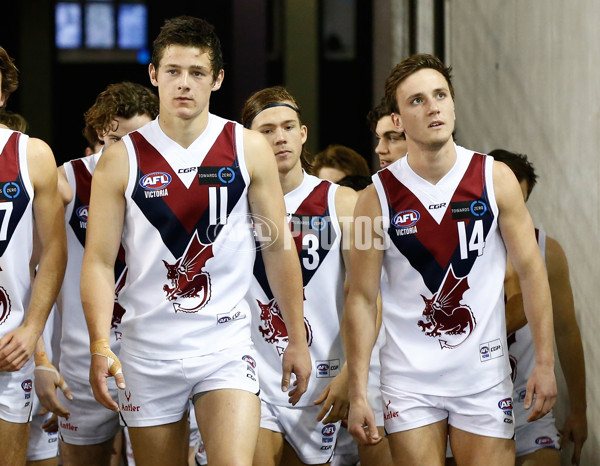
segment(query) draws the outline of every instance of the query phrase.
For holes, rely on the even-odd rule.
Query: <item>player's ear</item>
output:
[[[404,129],[402,121],[402,119],[399,113],[393,112],[391,115],[392,121],[398,132],[400,132],[404,133]]]
[[[156,78],[157,72],[157,70],[151,62],[148,67],[148,69],[150,80],[153,86],[158,87],[158,82]]]
[[[224,71],[225,70],[221,69],[218,74],[218,75],[213,84],[211,90],[214,91],[218,90],[221,86],[224,78]]]

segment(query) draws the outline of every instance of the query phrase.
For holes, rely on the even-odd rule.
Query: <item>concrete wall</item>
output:
[[[583,451],[582,465],[600,465],[600,419],[598,390],[600,350],[599,340],[600,324],[596,302],[600,298],[599,233],[600,163],[598,153],[600,142],[600,88],[597,83],[600,72],[600,30],[597,26],[600,15],[600,3],[596,0],[579,0],[575,2],[560,0],[455,0],[447,2],[448,22],[447,62],[454,67],[458,141],[462,146],[481,151],[503,148],[527,154],[535,165],[540,178],[528,205],[536,224],[561,243],[568,257],[575,300],[577,318],[581,329],[586,360],[589,437]],[[558,425],[562,426],[567,402],[563,382],[559,381]],[[562,453],[562,465],[570,464],[570,450]]]

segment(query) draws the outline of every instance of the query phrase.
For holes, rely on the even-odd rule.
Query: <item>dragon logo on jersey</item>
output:
[[[427,336],[448,338],[438,340],[442,349],[456,347],[467,339],[476,325],[476,320],[469,306],[460,303],[464,294],[469,288],[467,277],[457,278],[450,266],[438,291],[430,300],[421,294],[425,304],[423,315],[427,320],[419,320],[418,325]],[[447,343],[449,338],[451,342]]]
[[[259,330],[267,343],[276,344],[280,342],[288,342],[288,333],[280,310],[278,304],[275,299],[271,299],[268,303],[264,304],[257,300],[257,302],[260,308],[260,317],[265,327],[259,326]],[[311,346],[313,337],[311,325],[305,317],[304,320],[308,346]],[[282,350],[279,355],[283,354]]]
[[[10,298],[8,294],[4,288],[0,286],[0,325],[4,323],[8,317],[10,313],[11,309],[11,303]]]
[[[120,330],[120,326],[125,310],[118,301],[118,297],[120,292],[125,284],[127,273],[127,267],[125,269],[118,280],[115,287],[115,291],[113,311],[111,323],[111,329],[115,329],[115,336],[116,340],[120,340],[122,336],[122,332]]]
[[[204,307],[211,298],[211,282],[209,273],[203,270],[207,261],[213,257],[212,244],[206,245],[201,242],[196,230],[184,253],[174,264],[170,264],[163,260],[164,265],[167,269],[167,278],[171,283],[171,288],[167,283],[163,288],[169,301],[183,301],[184,305],[180,302],[172,303],[176,312],[195,313]]]

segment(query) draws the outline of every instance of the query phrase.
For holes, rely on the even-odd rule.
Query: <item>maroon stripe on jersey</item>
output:
[[[171,181],[167,187],[170,195],[161,198],[179,220],[188,233],[192,233],[203,213],[207,210],[209,201],[208,190],[209,184],[200,185],[196,180],[187,188],[182,182],[165,159],[138,131],[129,133],[136,149],[138,161],[138,168],[142,176],[155,172],[163,172],[171,174]],[[220,167],[233,165],[236,159],[234,123],[228,121],[201,164],[202,167]],[[190,215],[189,198],[195,199],[197,216]],[[134,189],[140,189],[139,185]]]
[[[451,205],[446,206],[445,213],[440,224],[432,217],[428,210],[414,194],[388,170],[382,170],[378,174],[382,182],[391,209],[390,215],[410,210],[419,211],[420,217],[416,225],[418,231],[413,236],[427,249],[442,269],[446,269],[459,245],[458,230],[456,226],[456,221],[452,217]],[[485,156],[478,154],[474,154],[465,173],[451,199],[449,203],[464,201],[480,200],[485,190]],[[467,225],[474,219],[467,219]]]
[[[80,201],[81,205],[89,205],[91,189],[92,175],[83,161],[79,159],[71,161],[71,165],[74,173],[76,186],[76,194]]]
[[[1,166],[0,175],[2,181],[15,181],[19,176],[20,170],[18,145],[21,133],[14,131],[8,139],[0,155],[0,168]]]
[[[328,209],[328,193],[331,182],[324,180],[317,185],[298,207],[294,214],[296,215],[319,216],[326,216]],[[296,246],[298,252],[302,251],[303,247],[302,243],[304,235],[300,234],[293,235]],[[293,232],[293,222],[289,224]]]

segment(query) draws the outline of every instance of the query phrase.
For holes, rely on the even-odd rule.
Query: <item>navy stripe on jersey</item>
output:
[[[29,204],[30,197],[22,178],[19,160],[19,140],[22,133],[14,132],[9,137],[0,155],[0,257],[5,252],[17,226]]]
[[[483,243],[489,232],[495,216],[491,210],[485,180],[485,155],[474,154],[468,167],[453,196],[439,225],[418,198],[388,170],[378,172],[388,200],[390,223],[388,231],[392,243],[408,260],[413,268],[419,272],[431,293],[437,293],[450,265],[458,278],[467,276],[482,249],[468,248],[477,222],[481,222],[478,226],[483,236],[474,239],[483,248]],[[407,229],[395,226],[393,220],[397,214],[401,216],[405,213],[418,212],[419,218],[413,226],[417,232],[405,234]],[[474,204],[485,207],[483,211],[475,211],[474,215],[469,209],[466,215],[455,214],[463,207]],[[463,253],[467,258],[461,258],[461,242],[459,238],[459,225],[462,221],[464,225]]]
[[[75,179],[75,188],[73,206],[72,212],[69,221],[69,225],[82,246],[85,247],[85,242],[91,187],[92,175],[83,161],[79,159],[70,162],[72,167]]]
[[[289,224],[299,256],[302,270],[303,286],[306,287],[331,249],[331,245],[336,241],[336,233],[330,215],[328,204],[328,193],[331,186],[330,181],[322,180],[302,202],[291,216]],[[258,247],[254,267],[254,275],[268,298],[272,299],[273,295],[268,282],[261,252]]]
[[[201,244],[208,245],[214,242],[230,214],[241,197],[246,185],[239,166],[235,142],[235,124],[228,121],[200,166],[195,169],[226,167],[230,176],[219,184],[201,184],[197,179],[188,189],[182,182],[161,154],[137,131],[130,134],[136,152],[138,163],[137,181],[132,194],[133,199],[148,220],[159,232],[165,245],[176,258],[180,258],[184,253],[195,231]],[[141,187],[139,182],[146,176],[155,173],[169,180],[164,187],[165,195],[158,197],[147,197],[148,190]],[[222,199],[220,192],[224,187],[227,191],[227,209],[222,209],[220,203]],[[222,218],[220,214],[226,210],[226,218]],[[209,200],[209,195],[216,198]]]

